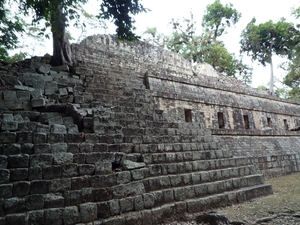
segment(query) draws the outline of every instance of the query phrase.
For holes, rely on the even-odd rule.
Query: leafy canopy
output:
[[[240,44],[241,44],[241,51],[246,53],[251,56],[252,60],[256,60],[264,66],[271,62],[271,58],[273,53],[280,56],[286,56],[290,59],[292,57],[291,53],[292,53],[293,48],[297,42],[297,36],[299,36],[299,32],[294,27],[292,23],[286,22],[283,18],[276,23],[275,23],[270,20],[262,24],[256,25],[256,20],[254,17],[252,20],[246,27],[242,32]]]

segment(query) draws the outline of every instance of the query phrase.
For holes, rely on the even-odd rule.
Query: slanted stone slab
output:
[[[146,164],[142,162],[136,162],[129,160],[124,160],[123,164],[122,165],[123,169],[129,170],[138,169],[142,168],[146,166]]]

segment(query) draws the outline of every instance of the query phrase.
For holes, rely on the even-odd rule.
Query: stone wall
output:
[[[120,42],[111,36],[96,35],[88,38],[78,45],[71,46],[76,64],[71,68],[64,66],[59,68],[48,65],[49,57],[35,58],[17,64],[1,65],[0,114],[0,224],[66,224],[70,225],[91,223],[100,224],[158,224],[169,219],[179,218],[186,212],[191,213],[236,203],[272,193],[272,187],[263,183],[263,174],[270,176],[299,171],[298,154],[298,132],[286,131],[282,124],[284,119],[291,128],[300,117],[297,104],[271,97],[233,79],[221,76],[207,76],[200,73],[205,70],[200,66],[193,66],[177,54],[140,42]],[[223,113],[224,128],[219,129],[218,111]],[[244,115],[248,115],[249,129],[245,129]],[[254,139],[259,141],[257,145],[249,145]]]

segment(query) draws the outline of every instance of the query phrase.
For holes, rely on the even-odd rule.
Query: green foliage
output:
[[[101,4],[101,12],[99,16],[99,18],[106,19],[112,19],[117,28],[116,31],[118,38],[122,40],[136,40],[141,38],[132,32],[136,29],[133,25],[135,21],[130,14],[135,15],[142,12],[147,12],[147,9],[146,9],[140,4],[138,0],[104,0]]]
[[[3,60],[8,57],[8,53],[7,50],[15,48],[17,44],[18,38],[17,33],[23,31],[23,28],[18,16],[19,15],[12,15],[10,10],[7,7],[4,1],[0,1],[0,60]]]
[[[242,60],[238,58],[227,50],[223,42],[216,39],[215,30],[206,29],[202,34],[198,35],[196,29],[197,25],[193,18],[192,12],[189,19],[185,18],[181,21],[177,19],[173,19],[171,23],[173,26],[173,31],[172,35],[168,37],[160,38],[159,46],[164,46],[173,51],[180,54],[185,58],[194,62],[203,63],[205,62],[211,64],[219,73],[242,80],[247,83],[251,83],[252,77],[252,68],[242,63]],[[153,29],[149,30],[146,32],[154,37],[158,37],[157,30]],[[207,9],[207,15],[212,15],[211,11]],[[222,25],[223,32],[226,26]],[[216,18],[218,13],[214,11]],[[223,19],[217,20],[214,21],[220,22]],[[217,27],[221,25],[216,25],[211,27]],[[211,20],[209,24],[213,24]],[[207,22],[202,24],[208,24]]]
[[[292,55],[291,54],[294,47],[297,43],[297,39],[299,38],[299,30],[295,29],[293,24],[289,23],[282,19],[276,23],[273,23],[271,20],[261,24],[255,25],[256,20],[257,19],[253,18],[243,31],[241,37],[242,38],[240,42],[241,46],[241,51],[246,53],[252,57],[252,60],[256,60],[265,66],[266,64],[271,62],[271,58],[273,53],[280,56],[286,56],[291,59]]]
[[[232,4],[226,4],[225,6],[221,4],[220,0],[214,0],[216,1],[212,4],[207,6],[206,9],[202,22],[202,26],[208,30],[213,31],[214,35],[214,39],[222,35],[225,31],[226,27],[230,27],[238,22],[241,16],[241,12],[240,14],[236,9],[234,9]]]

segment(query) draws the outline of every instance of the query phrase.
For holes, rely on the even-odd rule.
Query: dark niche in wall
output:
[[[217,114],[218,118],[218,122],[219,128],[224,128],[225,127],[224,114],[222,112],[218,112]]]
[[[288,124],[286,119],[282,120],[284,121],[284,126],[285,130],[288,130],[289,129]]]
[[[272,127],[272,122],[270,117],[267,117],[267,123],[268,127]]]
[[[250,127],[248,115],[243,115],[244,125],[245,125],[245,129],[250,129]]]
[[[188,122],[192,122],[192,114],[191,109],[184,109],[185,117],[185,121]]]

